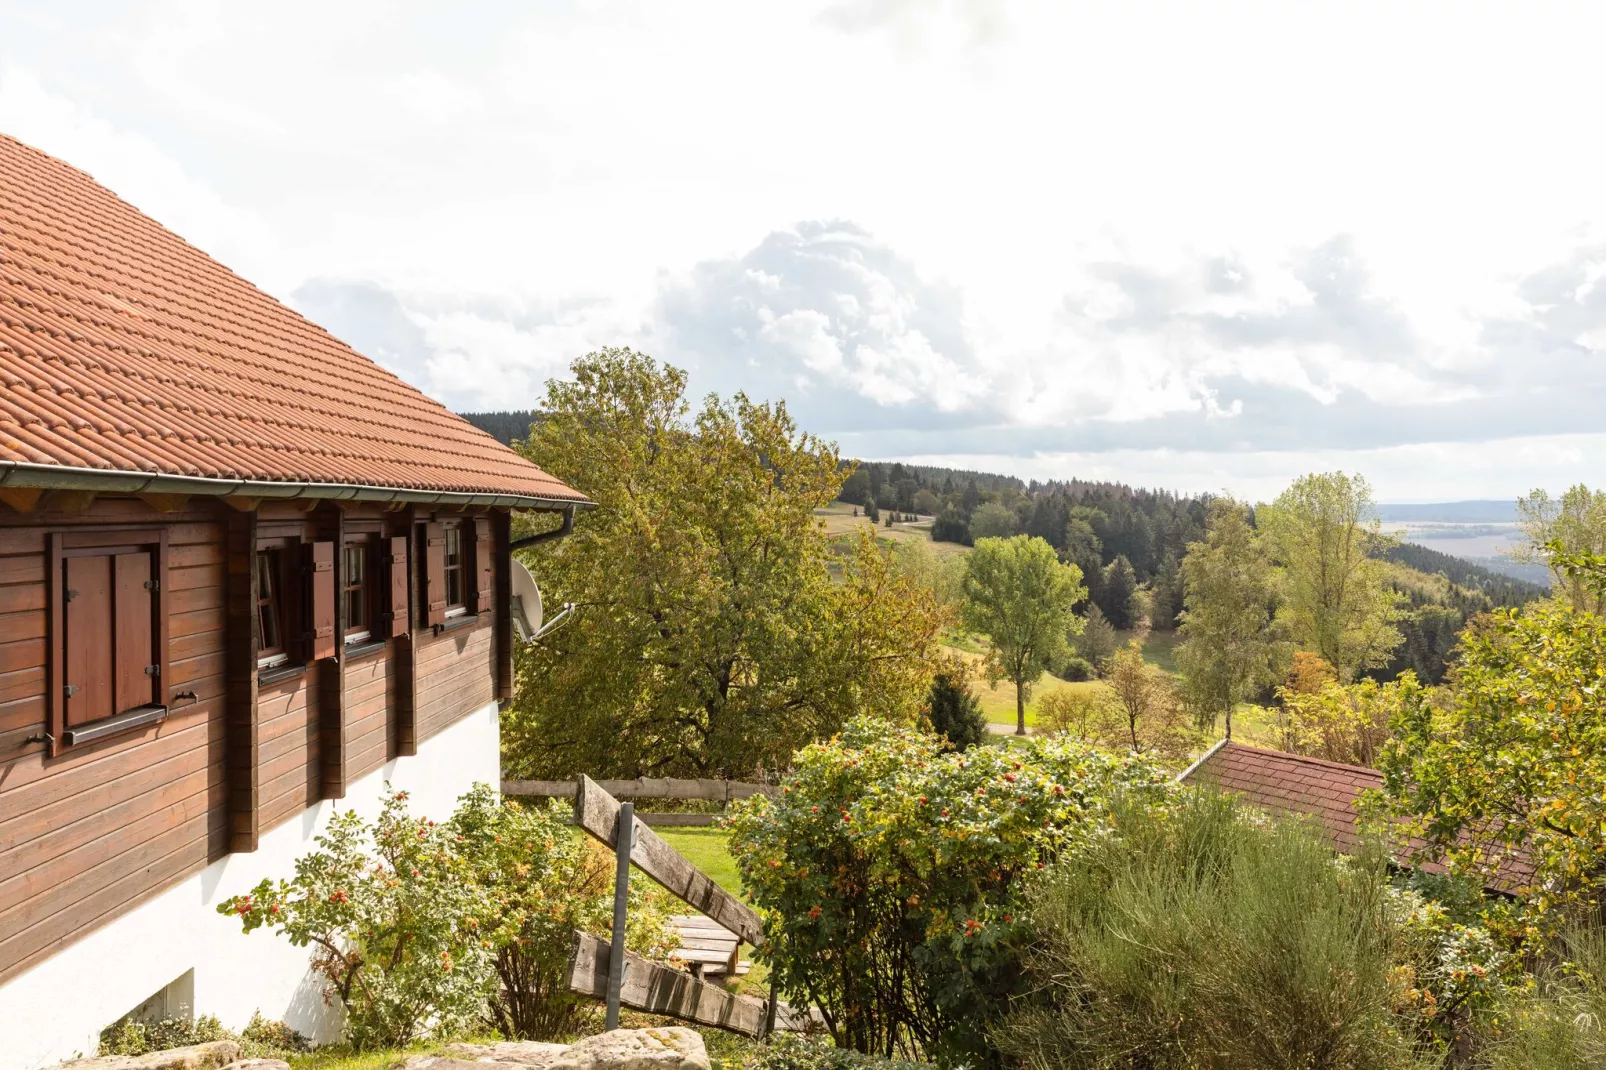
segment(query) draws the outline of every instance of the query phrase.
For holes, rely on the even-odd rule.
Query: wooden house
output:
[[[412,792],[414,811],[444,815],[475,781],[499,781],[497,709],[513,692],[510,556],[512,514],[523,510],[561,515],[536,526],[566,533],[585,498],[217,263],[67,164],[0,135],[0,1070],[23,1070],[94,1049],[98,1031],[131,1011],[213,1014],[237,1028],[255,1011],[325,1037],[332,1026],[304,951],[263,933],[247,937],[215,905],[264,877],[287,876],[336,808],[375,813],[387,781]]]

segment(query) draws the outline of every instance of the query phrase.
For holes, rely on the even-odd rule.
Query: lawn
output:
[[[974,651],[950,646],[945,649],[978,667],[978,675],[973,684],[984,715],[990,723],[1014,726],[1017,721],[1015,688],[1008,679],[991,686],[980,673],[979,666],[983,656],[979,651],[985,647],[978,645]],[[1029,728],[1037,726],[1037,705],[1043,696],[1061,690],[1081,690],[1105,687],[1102,682],[1094,681],[1077,683],[1065,681],[1044,671],[1033,687],[1026,705],[1026,720]]]
[[[813,511],[827,538],[846,544],[849,537],[860,529],[873,527],[878,538],[891,543],[914,541],[924,542],[932,553],[940,557],[965,555],[970,552],[970,548],[959,544],[943,542],[931,542],[930,537],[931,517],[924,517],[911,523],[896,523],[889,528],[884,523],[874,525],[861,514],[854,516],[855,506],[835,501],[829,506]]]
[[[653,830],[697,868],[734,896],[746,900],[734,859],[729,852],[726,830],[714,827],[660,827]]]

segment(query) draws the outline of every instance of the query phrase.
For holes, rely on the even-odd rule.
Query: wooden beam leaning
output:
[[[688,973],[650,962],[627,951],[620,1000],[623,1006],[756,1037],[764,1035],[767,1003],[734,995],[718,985],[700,982]],[[573,935],[567,980],[571,991],[600,999],[606,997],[610,946],[607,942],[577,930]],[[775,1029],[801,1030],[808,1021],[789,1007],[777,1005]]]
[[[762,922],[756,912],[730,894],[693,866],[638,817],[635,821],[635,844],[631,851],[631,861],[648,876],[691,906],[733,932],[754,947],[762,945],[764,938]],[[582,775],[575,798],[575,824],[610,848],[614,846],[620,804],[595,781]]]

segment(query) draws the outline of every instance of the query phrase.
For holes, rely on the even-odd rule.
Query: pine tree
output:
[[[1128,559],[1124,555],[1119,555],[1104,569],[1098,594],[1093,598],[1112,626],[1119,630],[1131,630],[1137,623],[1134,616],[1134,597],[1137,591],[1136,576]]]
[[[927,712],[934,731],[944,736],[961,752],[984,741],[988,733],[987,724],[978,700],[970,690],[965,681],[944,673],[935,676],[930,689]]]

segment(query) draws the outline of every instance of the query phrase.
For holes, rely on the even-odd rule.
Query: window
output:
[[[167,618],[164,585],[166,561],[165,532],[79,531],[51,534],[51,592],[50,730],[47,741],[51,752],[159,720],[166,715],[164,675]]]
[[[446,616],[450,618],[464,615],[467,611],[466,578],[469,571],[466,565],[461,525],[453,524],[444,529],[445,542],[443,558],[443,568],[446,602]]]
[[[287,645],[286,601],[283,582],[285,553],[282,549],[275,548],[256,551],[258,633],[258,669],[281,666],[290,660]]]
[[[345,620],[344,641],[348,646],[369,641],[373,637],[374,612],[371,604],[373,589],[371,581],[368,547],[364,542],[354,542],[344,546],[342,579]]]

